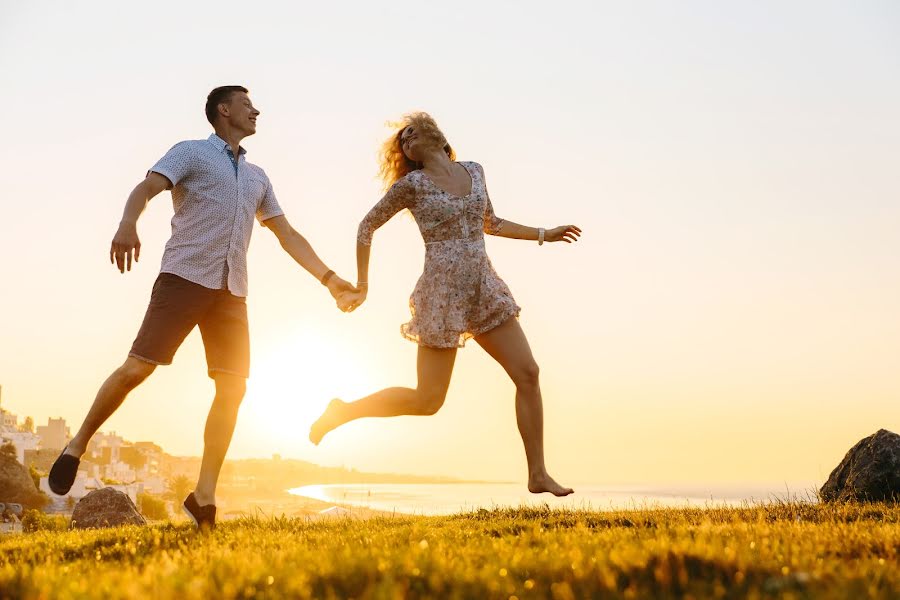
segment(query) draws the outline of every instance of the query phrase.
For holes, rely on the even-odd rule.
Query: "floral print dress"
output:
[[[438,187],[420,170],[413,171],[395,183],[359,224],[358,242],[370,246],[373,233],[399,211],[409,208],[417,223],[426,246],[424,269],[410,298],[411,321],[401,326],[401,335],[427,347],[442,348],[462,347],[466,340],[491,330],[521,312],[507,286],[496,273],[486,254],[484,234],[498,234],[504,222],[495,216],[485,184],[483,168],[475,162],[459,162],[472,178],[470,194],[461,197],[450,194]]]

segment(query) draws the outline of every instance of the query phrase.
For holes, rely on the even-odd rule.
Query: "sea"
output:
[[[308,485],[288,490],[291,494],[328,503],[362,507],[384,512],[425,515],[444,515],[486,509],[510,507],[541,507],[598,510],[643,509],[675,507],[703,507],[755,505],[788,501],[815,502],[815,485],[811,482],[740,485],[633,485],[584,484],[572,485],[576,492],[568,497],[557,498],[549,494],[530,494],[524,483],[348,484]]]

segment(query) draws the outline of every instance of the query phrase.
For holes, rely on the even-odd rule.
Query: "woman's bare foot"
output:
[[[336,398],[331,400],[323,413],[318,420],[314,422],[310,429],[309,435],[309,439],[314,445],[318,445],[324,436],[342,423],[338,419],[338,412],[344,403],[340,400]]]
[[[559,484],[545,472],[545,473],[529,477],[528,488],[531,493],[539,493],[548,492],[558,497],[566,496],[574,492],[574,489],[565,487]]]

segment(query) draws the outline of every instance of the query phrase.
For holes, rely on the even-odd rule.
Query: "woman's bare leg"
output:
[[[516,385],[516,412],[518,428],[524,444],[528,468],[528,490],[534,493],[549,492],[557,496],[566,496],[574,491],[557,483],[547,472],[544,461],[542,397],[539,382],[539,369],[523,331],[517,319],[511,318],[501,325],[475,338],[478,343],[503,367]]]
[[[457,352],[456,348],[440,349],[419,346],[417,360],[417,388],[392,387],[384,389],[354,402],[347,403],[335,398],[331,401],[325,411],[310,429],[309,438],[312,443],[318,444],[327,433],[340,426],[353,420],[366,417],[388,417],[406,415],[433,415],[440,409],[446,396]]]

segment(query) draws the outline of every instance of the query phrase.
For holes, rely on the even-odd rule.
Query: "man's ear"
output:
[[[224,117],[228,117],[230,112],[230,107],[228,103],[220,103],[217,105],[217,109],[220,115]]]

